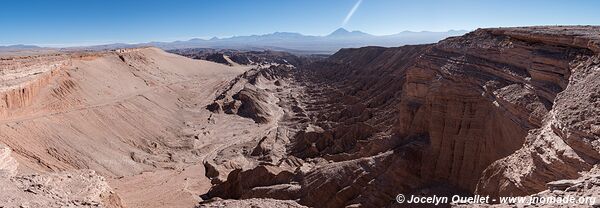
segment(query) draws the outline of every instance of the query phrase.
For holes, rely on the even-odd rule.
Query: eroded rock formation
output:
[[[274,207],[287,208],[300,208],[307,207],[301,205],[294,201],[289,200],[287,201],[282,200],[266,199],[248,199],[246,200],[218,200],[206,202],[199,205],[198,208],[211,207],[242,207],[265,208],[270,208]]]
[[[18,164],[12,156],[10,148],[4,146],[0,146],[0,187],[0,204],[4,207],[106,207],[114,208],[123,207],[119,198],[107,183],[104,178],[98,175],[93,170],[81,170],[57,173],[37,174],[17,174],[17,170]]]
[[[230,172],[227,180],[216,183],[207,196],[238,199],[260,197],[298,200],[302,205],[322,207],[362,206],[377,207],[392,205],[397,193],[480,194],[493,196],[528,195],[545,190],[547,182],[576,178],[596,164],[600,153],[597,144],[599,138],[598,83],[600,62],[598,52],[600,27],[540,27],[480,29],[460,37],[449,38],[436,44],[393,48],[368,47],[357,49],[344,49],[325,60],[300,67],[290,75],[286,86],[274,91],[264,91],[280,99],[277,103],[285,115],[273,119],[278,132],[284,132],[290,143],[285,143],[285,154],[278,160],[262,160],[249,153],[240,153],[242,157],[258,160],[248,167]],[[277,173],[263,170],[276,168],[287,173],[286,180],[279,180]],[[256,139],[254,145],[262,152],[261,140]],[[254,183],[253,175],[266,180]],[[284,95],[273,93],[284,90],[288,92]],[[250,182],[242,183],[240,177]]]
[[[117,207],[194,206],[383,207],[396,205],[394,198],[398,193],[424,195],[481,194],[493,197],[540,194],[595,194],[597,189],[596,165],[600,157],[600,50],[600,27],[577,26],[480,29],[460,37],[452,37],[435,44],[392,48],[372,47],[344,49],[324,60],[275,52],[223,52],[222,58],[231,66],[190,59],[151,48],[126,49],[100,52],[80,52],[24,57],[3,58],[0,62],[0,141],[10,148],[0,148],[0,174],[3,191],[0,200],[16,206],[69,206],[112,206]],[[218,51],[193,53],[186,56],[200,58]]]

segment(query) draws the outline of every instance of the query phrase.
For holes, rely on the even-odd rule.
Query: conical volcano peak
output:
[[[328,35],[327,37],[353,37],[368,36],[372,36],[369,34],[365,33],[361,31],[356,30],[354,31],[350,31],[344,28],[338,28],[338,29]]]

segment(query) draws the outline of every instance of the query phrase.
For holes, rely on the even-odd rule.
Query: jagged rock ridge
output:
[[[298,200],[303,206],[334,207],[357,205],[376,207],[393,205],[396,193],[432,194],[488,194],[492,196],[523,195],[533,194],[546,189],[546,183],[556,180],[576,178],[595,165],[600,152],[597,148],[599,112],[595,110],[597,106],[600,27],[579,26],[575,27],[539,27],[480,29],[460,37],[449,38],[436,44],[391,48],[371,47],[341,50],[329,58],[294,70],[285,87],[270,91],[279,101],[275,105],[283,109],[284,115],[276,119],[278,132],[284,132],[289,141],[285,146],[286,155],[277,160],[258,160],[256,168],[231,171],[225,181],[218,180],[206,197],[243,198],[261,197]],[[273,92],[289,90],[285,97]],[[251,154],[240,153],[245,157],[252,158]]]
[[[436,44],[392,48],[372,47],[342,50],[325,60],[269,52],[237,54],[237,58],[222,55],[216,60],[232,66],[189,59],[152,48],[124,49],[114,51],[33,56],[0,60],[2,85],[0,89],[0,141],[12,149],[0,148],[0,174],[7,193],[24,193],[22,197],[0,196],[1,202],[27,206],[23,202],[39,199],[31,206],[95,206],[106,205],[138,207],[171,206],[194,206],[200,201],[199,195],[208,200],[199,206],[244,206],[377,207],[394,206],[396,194],[487,194],[495,196],[542,194],[596,194],[596,164],[600,155],[598,140],[600,135],[598,82],[600,63],[598,44],[599,28],[579,26],[481,29],[460,37],[449,38]],[[87,187],[83,191],[71,187]]]

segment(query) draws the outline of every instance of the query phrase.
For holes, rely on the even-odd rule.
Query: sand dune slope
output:
[[[189,167],[201,167],[194,174],[199,181],[203,178],[203,167],[196,165],[209,150],[200,150],[205,142],[198,139],[198,128],[192,124],[197,119],[204,125],[208,125],[207,118],[211,116],[208,111],[204,112],[205,101],[211,100],[218,89],[246,69],[242,67],[232,67],[209,62],[189,59],[153,48],[143,48],[88,54],[72,54],[58,57],[62,64],[34,75],[21,71],[14,71],[21,65],[9,66],[14,74],[25,74],[33,79],[13,79],[13,85],[0,92],[5,103],[19,103],[0,107],[0,143],[10,147],[19,165],[19,173],[68,171],[78,169],[91,169],[108,178],[112,186],[117,188],[139,177],[156,177],[131,185],[124,185],[124,193],[136,195],[139,186],[150,188],[161,184],[165,180],[171,180],[172,188],[181,191],[185,177],[176,178]],[[123,199],[125,205],[138,206],[159,206],[160,201],[137,196],[135,199],[147,204],[134,204],[126,195]],[[193,206],[197,197],[188,190],[176,197],[171,196],[164,200],[176,201],[179,196],[187,198],[178,202]],[[43,58],[35,68],[51,63]],[[251,125],[250,119],[238,119]],[[178,193],[163,187],[164,192]]]

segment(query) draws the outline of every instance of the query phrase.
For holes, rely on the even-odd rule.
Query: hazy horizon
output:
[[[330,32],[325,34],[315,35],[311,35],[293,31],[275,31],[267,33],[261,34],[234,35],[228,36],[212,36],[190,37],[180,39],[163,41],[157,40],[153,40],[142,42],[116,42],[112,41],[104,42],[89,42],[66,44],[57,43],[45,44],[36,44],[34,43],[30,44],[26,43],[6,44],[0,44],[0,46],[16,46],[20,45],[27,46],[32,46],[47,47],[51,48],[72,47],[78,47],[93,46],[115,44],[141,44],[153,42],[163,42],[167,43],[179,41],[186,41],[196,39],[209,40],[213,38],[225,39],[238,37],[257,36],[274,34],[279,33],[296,33],[308,36],[324,37],[329,35],[336,30],[341,29],[345,29],[351,32],[357,31],[366,33],[371,35],[375,35],[366,31],[356,30],[352,30],[342,27],[335,28]],[[472,31],[465,29],[451,29],[444,31],[430,31],[426,30],[418,31],[405,30],[392,33],[388,34],[376,35],[374,36],[383,36],[400,34],[404,32],[410,32],[423,33],[425,32],[440,33],[452,31]]]
[[[454,1],[432,0],[413,2],[393,1],[355,0],[320,1],[274,1],[270,0],[252,1],[237,1],[229,0],[216,2],[179,0],[142,2],[129,0],[121,1],[81,1],[69,0],[53,2],[31,0],[29,1],[6,1],[0,10],[0,27],[4,28],[0,36],[0,45],[15,45],[20,44],[53,47],[60,47],[124,43],[167,42],[197,38],[225,37],[268,34],[275,32],[294,32],[303,34],[320,36],[329,34],[336,29],[342,27],[350,31],[358,30],[375,35],[387,35],[407,31],[426,31],[473,30],[477,28],[543,25],[600,25],[600,14],[594,10],[600,6],[600,2],[578,1],[490,1]]]

